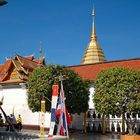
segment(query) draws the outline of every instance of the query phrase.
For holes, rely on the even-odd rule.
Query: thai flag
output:
[[[68,132],[67,127],[66,112],[65,105],[65,101],[63,87],[63,86],[61,82],[61,87],[60,94],[58,102],[58,105],[56,113],[57,117],[59,117],[59,123],[57,133],[58,134],[64,136],[69,134],[67,134]]]
[[[60,118],[60,115],[62,111],[62,98],[63,97],[59,96],[57,109],[56,112],[56,117],[59,118]]]
[[[57,109],[56,112],[56,116],[59,120],[60,116],[60,115],[62,111],[62,98],[63,97],[59,96]],[[65,107],[66,114],[66,118],[68,126],[70,123],[71,125],[72,119],[70,115],[66,108]]]
[[[60,129],[60,135],[65,136],[67,131],[66,121],[66,117],[64,112],[63,111],[61,116],[60,120],[61,118]]]

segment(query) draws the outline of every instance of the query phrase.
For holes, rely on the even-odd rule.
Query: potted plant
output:
[[[131,118],[126,117],[126,113],[130,113],[130,114],[134,113],[136,114],[140,112],[140,71],[136,71],[128,68],[120,67],[115,67],[107,69],[106,69],[100,72],[96,79],[95,84],[95,92],[94,97],[95,109],[99,112],[103,114],[109,114],[116,115],[121,114],[122,118],[122,129],[124,132],[125,128],[123,127],[125,127],[124,123],[126,123],[128,130],[128,135],[126,135],[122,136],[122,140],[130,140],[128,139],[135,140],[140,140],[140,136],[136,136],[136,135],[134,131],[136,120],[136,118]],[[129,136],[129,139],[125,137]]]

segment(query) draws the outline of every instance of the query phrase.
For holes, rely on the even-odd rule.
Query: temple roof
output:
[[[23,56],[26,58],[30,60],[34,60],[34,55],[29,55],[31,56]]]
[[[27,56],[27,58],[25,57],[21,57],[23,56],[16,55],[15,60],[16,60],[20,63],[21,67],[24,67],[29,69],[33,69],[37,67],[38,63],[34,61],[29,59]]]
[[[0,67],[0,84],[4,84],[17,83],[26,82],[28,79],[28,77],[33,70],[38,67],[42,65],[44,65],[39,61],[41,60],[37,59],[34,62],[34,57],[33,55],[24,57],[19,55],[17,55],[12,59],[7,59],[5,63],[6,64],[1,64]]]
[[[101,62],[105,62],[106,60],[103,52],[98,43],[95,29],[94,20],[94,15],[95,17],[94,9],[92,13],[93,19],[92,28],[92,32],[91,36],[90,41],[86,50],[82,59],[81,65],[82,64],[91,64]]]
[[[4,65],[2,64],[0,64],[0,73]]]
[[[111,67],[126,67],[138,70],[140,70],[140,58],[135,59],[121,60],[115,61],[105,62],[93,64],[79,65],[71,66],[67,67],[73,70],[77,73],[83,78],[81,79],[93,81],[95,80],[97,75],[103,70]]]

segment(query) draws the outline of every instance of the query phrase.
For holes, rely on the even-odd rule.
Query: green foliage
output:
[[[70,112],[72,113],[76,113],[81,114],[79,113],[83,112],[87,111],[88,107],[89,93],[89,82],[83,81],[78,74],[77,75],[74,71],[67,69],[65,69],[65,73],[68,78],[68,79],[63,82],[64,86],[64,89],[66,97],[66,105],[69,111]]]
[[[114,114],[116,115],[121,114],[127,112],[132,113],[130,112],[134,112],[138,113],[140,110],[140,72],[128,68],[120,67],[115,67],[107,69],[106,69],[102,71],[101,72],[97,77],[96,81],[95,82],[95,92],[94,101],[96,110],[99,112],[107,114]]]
[[[43,97],[44,96],[46,100],[46,111],[50,111],[51,106],[51,102],[48,100],[51,100],[52,94],[52,86],[56,81],[60,86],[60,83],[57,78],[59,76],[62,74],[66,76],[66,80],[63,81],[64,90],[66,98],[66,104],[67,108],[70,113],[78,113],[84,112],[88,109],[89,91],[88,92],[89,86],[89,82],[86,82],[81,79],[80,76],[73,71],[62,66],[56,65],[46,65],[46,66],[38,68],[35,70],[33,72],[29,77],[28,85],[29,85],[28,103],[30,108],[33,112],[36,111],[40,111],[40,104],[41,100]]]

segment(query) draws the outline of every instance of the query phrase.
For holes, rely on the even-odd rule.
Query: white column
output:
[[[92,84],[89,90],[90,92],[89,96],[89,100],[88,105],[89,103],[89,109],[94,109],[95,107],[93,101],[94,91],[95,93],[94,88]]]

